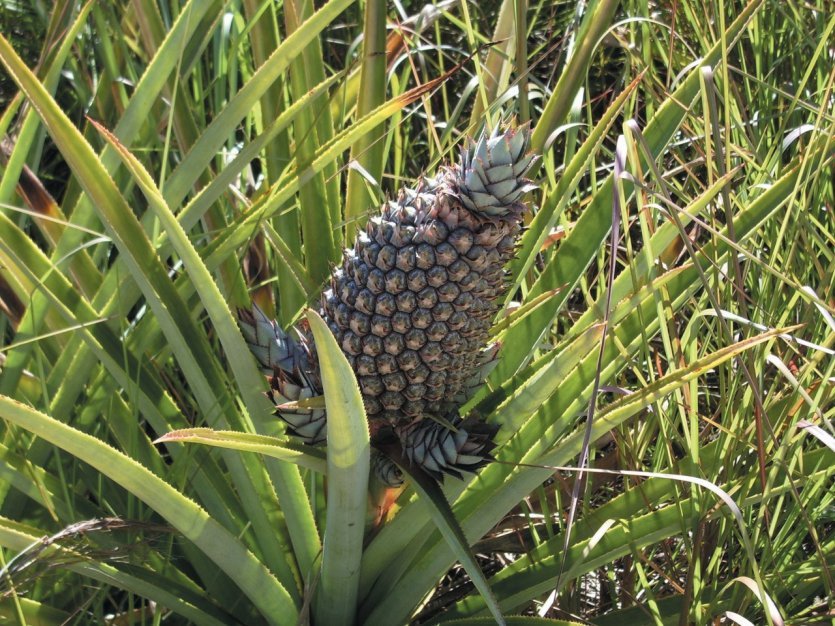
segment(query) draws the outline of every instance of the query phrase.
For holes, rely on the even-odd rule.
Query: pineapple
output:
[[[321,312],[356,374],[368,418],[372,442],[379,451],[399,445],[402,457],[440,481],[443,475],[475,470],[489,460],[493,428],[474,420],[461,420],[457,411],[483,382],[496,356],[497,346],[488,344],[488,332],[507,287],[504,267],[513,254],[526,208],[520,198],[534,186],[525,177],[535,159],[528,151],[529,129],[498,129],[463,147],[460,164],[443,168],[436,178],[425,178],[413,189],[403,189],[396,199],[385,204],[380,215],[372,218],[332,275],[330,288],[322,294]],[[299,328],[294,339],[257,309],[241,314],[241,327],[261,365],[271,373],[271,398],[278,404],[278,395],[294,401],[322,394],[312,334]],[[311,445],[325,442],[327,414],[321,409],[280,410],[277,414],[288,423],[292,433]],[[375,472],[386,484],[397,485],[403,480],[400,472],[383,454],[374,459]]]

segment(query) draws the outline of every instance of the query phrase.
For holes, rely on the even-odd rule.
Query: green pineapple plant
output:
[[[359,382],[373,443],[378,451],[397,444],[408,461],[439,480],[445,472],[460,478],[460,470],[475,470],[488,460],[494,426],[460,418],[458,411],[484,382],[497,356],[497,345],[488,343],[488,333],[509,285],[504,271],[517,245],[522,219],[529,211],[521,198],[535,186],[525,177],[536,159],[529,152],[530,130],[495,127],[461,149],[460,163],[443,168],[436,178],[422,178],[415,188],[405,188],[367,223],[367,228],[344,253],[342,265],[332,273],[330,288],[323,293],[320,313],[339,344]],[[323,393],[311,332],[300,330],[296,341],[257,309],[241,313],[242,330],[262,367],[272,373],[270,398],[276,403],[313,398]],[[298,438],[311,445],[326,441],[326,410],[317,408],[276,411]],[[380,458],[373,464],[378,475],[394,487],[402,483],[401,472]]]

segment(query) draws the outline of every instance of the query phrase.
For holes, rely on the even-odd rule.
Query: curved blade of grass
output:
[[[317,622],[325,624],[353,624],[356,611],[360,564],[362,555],[370,460],[370,442],[366,416],[360,391],[351,367],[327,325],[318,314],[310,310],[307,317],[316,344],[328,414],[327,458],[328,474],[327,522],[324,534],[321,577],[314,601],[314,613]]]
[[[797,427],[804,430],[817,438],[834,452],[835,452],[835,437],[834,437],[822,428],[806,420],[800,420],[797,425]]]
[[[620,222],[623,197],[622,186],[620,184],[615,188],[613,197],[609,247],[609,266],[606,281],[606,294],[601,323],[603,327],[600,341],[593,385],[587,408],[585,420],[584,437],[578,461],[579,468],[585,468],[588,463],[594,417],[601,384],[601,377],[607,339],[609,334],[612,305],[612,297],[611,286],[615,278],[617,267],[617,248],[622,235]],[[570,544],[571,530],[574,523],[581,490],[584,490],[586,475],[581,473],[572,488],[568,514],[566,519],[565,540],[563,551],[567,552]],[[626,164],[626,141],[624,136],[620,135],[617,140],[613,170],[613,177],[620,183]],[[562,563],[554,593],[556,594],[562,584],[564,563]]]
[[[0,417],[27,430],[87,463],[107,477],[123,487],[155,510],[218,565],[237,585],[271,623],[280,624],[290,616],[296,615],[298,611],[287,592],[278,581],[237,538],[221,526],[193,501],[181,494],[170,485],[128,457],[103,442],[9,398],[0,395]]]
[[[174,580],[172,575],[164,577],[157,573],[145,570],[141,574],[138,568],[123,565],[113,565],[98,559],[85,559],[79,555],[73,559],[73,554],[66,554],[69,559],[66,563],[56,565],[107,585],[111,585],[156,602],[197,624],[212,626],[222,626],[235,618],[231,615],[223,612],[195,589],[185,587]],[[11,550],[20,552],[43,541],[48,534],[38,529],[28,527],[10,520],[0,518],[0,545]],[[53,548],[60,553],[65,551],[58,545]],[[27,621],[28,624],[35,625],[38,621]]]
[[[323,450],[309,446],[299,445],[282,438],[263,435],[230,431],[221,431],[199,427],[176,430],[168,433],[156,439],[153,443],[193,443],[245,452],[251,452],[287,461],[323,474],[327,473],[327,463],[325,454]]]
[[[785,623],[783,619],[780,611],[773,599],[768,595],[765,589],[762,589],[758,583],[749,577],[745,576],[739,576],[728,582],[726,589],[735,583],[741,584],[748,588],[760,602],[764,604],[764,609],[769,613],[771,620],[777,626],[784,626]]]

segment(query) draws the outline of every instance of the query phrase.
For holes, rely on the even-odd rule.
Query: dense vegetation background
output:
[[[835,64],[835,15],[828,0],[534,2],[525,0],[405,2],[206,0],[0,0],[0,610],[5,624],[362,624],[536,622],[536,617],[596,624],[830,624],[835,614],[835,401],[835,253],[833,151]],[[387,196],[452,158],[464,138],[504,117],[533,124],[532,148],[543,154],[531,200],[537,208],[508,272],[513,288],[494,332],[503,345],[499,365],[470,407],[500,427],[495,463],[464,481],[447,480],[441,492],[365,490],[362,405],[339,351],[322,345],[322,358],[340,385],[325,386],[328,406],[348,406],[327,450],[295,449],[270,411],[265,382],[238,331],[233,311],[256,301],[288,325],[315,302],[341,249]],[[178,440],[153,441],[179,429]]]

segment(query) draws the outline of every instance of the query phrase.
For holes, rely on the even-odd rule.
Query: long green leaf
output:
[[[295,444],[282,438],[246,433],[227,431],[218,431],[207,428],[189,428],[170,432],[158,438],[154,443],[194,443],[244,452],[251,452],[287,461],[323,474],[327,472],[327,463],[325,453],[317,448]]]
[[[312,310],[306,315],[316,343],[328,416],[328,437],[327,456],[328,474],[327,521],[323,543],[321,577],[314,603],[314,611],[317,621],[326,624],[353,624],[356,611],[360,564],[362,554],[370,459],[370,438],[361,394],[351,367],[332,333],[321,317]]]
[[[10,273],[25,279],[38,287],[37,293],[43,295],[46,307],[65,320],[65,325],[74,325],[76,334],[90,351],[94,360],[101,363],[109,375],[99,377],[108,380],[111,385],[134,390],[134,399],[139,410],[158,433],[187,425],[182,415],[166,392],[163,382],[159,380],[148,363],[136,358],[132,352],[124,352],[118,337],[107,324],[95,323],[103,318],[78,293],[61,273],[50,270],[49,260],[20,229],[5,216],[0,214],[0,226],[6,235],[0,242],[0,258]],[[229,527],[240,527],[240,523],[233,523],[228,511],[238,509],[230,489],[227,494],[219,488],[224,484],[216,479],[206,480],[208,476],[220,477],[220,471],[213,460],[203,457],[198,463],[200,470],[194,477],[194,483],[205,504],[220,521],[227,523]],[[91,398],[98,398],[100,393],[115,393],[111,387],[90,392]],[[61,397],[57,396],[50,406],[60,406]],[[180,457],[179,450],[172,450],[172,458]],[[43,282],[38,284],[38,276],[44,276]],[[237,516],[239,521],[245,517],[242,512]]]
[[[543,244],[558,218],[570,200],[582,177],[586,172],[594,156],[603,144],[609,131],[625,105],[628,99],[635,92],[643,77],[639,76],[628,85],[614,100],[591,131],[585,141],[568,164],[554,189],[548,193],[542,207],[538,210],[520,243],[518,252],[508,265],[513,281],[508,297],[515,293],[540,252]]]

